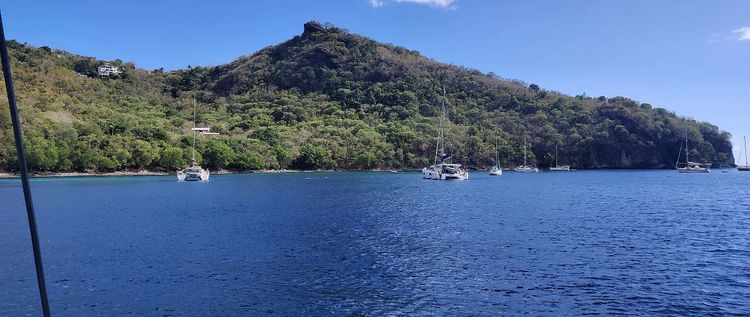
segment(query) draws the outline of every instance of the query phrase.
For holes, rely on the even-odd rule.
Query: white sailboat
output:
[[[489,174],[492,176],[501,176],[503,171],[502,171],[499,160],[498,149],[498,141],[499,137],[496,137],[495,158],[495,163],[491,169],[490,168]]]
[[[742,158],[743,151],[744,149],[744,156],[745,160],[744,165],[737,165],[737,170],[740,171],[750,171],[750,164],[748,164],[747,148],[746,137],[743,137],[743,149],[740,150],[740,156],[739,160],[743,159]]]
[[[537,168],[532,166],[528,166],[527,163],[527,143],[525,135],[524,137],[524,152],[523,156],[524,160],[524,164],[516,167],[514,169],[515,173],[516,172],[535,173],[541,171]]]
[[[442,180],[467,180],[469,177],[468,171],[459,164],[444,163],[452,158],[452,154],[446,153],[445,138],[445,132],[444,134],[446,117],[445,104],[445,97],[446,93],[444,87],[443,92],[443,100],[441,108],[441,114],[439,126],[439,134],[437,142],[435,160],[433,165],[422,169],[422,175],[423,179]]]
[[[178,181],[209,181],[210,173],[208,169],[204,169],[199,165],[197,163],[195,158],[196,136],[196,131],[203,135],[217,135],[220,133],[210,132],[210,128],[200,128],[196,127],[195,101],[194,102],[194,113],[193,128],[191,129],[193,136],[192,158],[189,166],[177,172],[177,177]]]
[[[710,169],[704,166],[703,164],[695,162],[689,162],[689,147],[688,132],[686,128],[685,135],[685,142],[684,140],[685,147],[684,149],[686,156],[685,166],[681,167],[679,166],[680,162],[679,161],[683,150],[681,146],[680,150],[680,154],[678,154],[678,158],[675,167],[679,173],[709,173]]]
[[[548,169],[551,171],[570,171],[570,165],[564,165],[560,166],[558,163],[558,146],[556,143],[555,150],[555,166]]]

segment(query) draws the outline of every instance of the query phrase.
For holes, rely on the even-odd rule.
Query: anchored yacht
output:
[[[515,172],[520,172],[533,173],[540,172],[540,171],[537,167],[529,166],[527,164],[527,146],[526,137],[524,137],[524,150],[523,154],[524,160],[524,164],[516,167],[514,169]]]
[[[684,149],[681,147],[678,155],[678,159],[675,166],[679,173],[709,173],[710,171],[709,167],[703,164],[695,162],[689,162],[689,147],[688,132],[686,128],[685,133],[685,142],[684,140],[685,147]],[[680,161],[681,154],[683,150],[684,150],[686,158],[684,166],[680,166]]]
[[[497,138],[496,136],[495,159],[495,163],[491,169],[490,168],[489,174],[492,176],[501,176],[503,171],[500,165],[498,151],[498,141],[499,135]]]
[[[209,179],[210,173],[208,169],[204,169],[199,165],[197,163],[195,158],[196,136],[196,131],[203,135],[219,135],[219,133],[211,132],[209,128],[200,128],[196,127],[195,101],[194,102],[194,107],[193,112],[194,116],[192,132],[193,136],[192,158],[189,166],[177,172],[177,177],[178,181],[208,181]]]
[[[744,156],[745,160],[744,165],[737,165],[737,170],[740,171],[750,171],[750,164],[748,164],[747,147],[746,139],[747,138],[743,137],[743,147],[740,151],[740,158],[738,161],[742,159],[743,150],[744,148]]]
[[[209,181],[210,172],[206,169],[204,169],[196,163],[195,159],[193,158],[189,166],[182,170],[177,172],[178,181]]]
[[[441,113],[439,127],[439,132],[436,149],[435,161],[433,165],[422,169],[422,175],[423,179],[442,180],[467,180],[469,177],[468,171],[459,164],[445,163],[452,159],[452,154],[446,152],[445,127],[446,114],[445,107],[445,87],[443,90],[443,100],[441,108]]]
[[[570,166],[571,165],[562,165],[562,166],[558,164],[558,146],[556,143],[555,150],[555,166],[548,169],[551,171],[571,171]]]

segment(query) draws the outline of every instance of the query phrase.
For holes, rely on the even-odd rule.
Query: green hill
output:
[[[607,98],[573,97],[473,70],[440,63],[411,50],[377,42],[331,26],[307,22],[303,35],[218,67],[198,67],[169,72],[143,70],[117,60],[110,63],[123,69],[123,74],[110,78],[96,76],[96,68],[105,62],[43,47],[37,48],[12,41],[10,51],[31,168],[36,171],[106,171],[133,169],[175,170],[188,162],[190,156],[193,98],[197,99],[197,123],[223,134],[217,137],[199,137],[199,161],[208,167],[247,170],[271,168],[326,169],[419,168],[432,162],[442,88],[447,88],[449,149],[454,153],[454,161],[479,169],[491,165],[494,154],[494,137],[500,135],[500,159],[505,166],[521,162],[524,135],[530,142],[529,160],[545,167],[552,162],[555,145],[559,144],[561,160],[579,168],[660,168],[673,166],[681,141],[687,128],[696,160],[725,164],[733,163],[729,134],[708,123],[680,118],[671,112],[622,97]],[[15,171],[15,158],[7,111],[0,111],[0,170]],[[7,110],[7,100],[0,104]]]

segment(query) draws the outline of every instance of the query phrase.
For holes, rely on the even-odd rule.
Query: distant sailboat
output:
[[[518,166],[514,168],[515,173],[516,172],[523,172],[530,173],[528,172],[534,173],[539,172],[539,169],[535,167],[529,166],[527,164],[527,143],[525,135],[524,137],[524,150],[523,155],[524,161],[523,165]]]
[[[738,171],[750,171],[750,164],[748,164],[747,148],[746,137],[743,137],[743,148],[740,152],[740,156],[742,156],[744,149],[744,155],[745,161],[744,165],[738,165],[737,168]],[[742,157],[740,157],[741,161]]]
[[[460,164],[450,164],[444,162],[451,159],[452,155],[450,153],[446,153],[445,122],[446,117],[445,104],[445,87],[443,90],[443,102],[441,108],[441,112],[438,141],[437,140],[435,162],[432,166],[423,168],[422,173],[423,179],[442,180],[466,180],[469,176],[468,171],[463,168]]]
[[[199,165],[197,163],[195,158],[196,136],[196,132],[200,132],[200,134],[205,135],[217,135],[220,133],[210,132],[210,128],[197,128],[196,125],[195,100],[193,112],[194,116],[192,132],[193,136],[192,158],[189,166],[184,169],[177,172],[177,177],[178,181],[209,181],[210,173],[208,169],[204,169]]]
[[[491,169],[490,168],[489,174],[492,176],[501,176],[503,171],[502,171],[499,160],[498,149],[498,142],[499,136],[496,137],[495,156],[495,163]]]
[[[570,171],[570,165],[564,165],[560,166],[558,163],[558,146],[556,143],[555,150],[555,166],[548,169],[551,171]]]
[[[679,173],[709,173],[710,169],[704,166],[704,164],[689,161],[689,147],[688,132],[686,128],[685,133],[685,140],[684,142],[685,146],[684,150],[686,155],[685,167],[679,167],[682,150],[683,152],[682,145],[680,148],[680,154],[678,154],[678,158],[675,167]]]

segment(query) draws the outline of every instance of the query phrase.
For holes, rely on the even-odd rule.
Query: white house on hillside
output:
[[[103,64],[105,65],[99,66],[98,71],[99,76],[105,76],[118,75],[122,73],[122,71],[120,71],[118,67],[113,66],[109,64]]]

